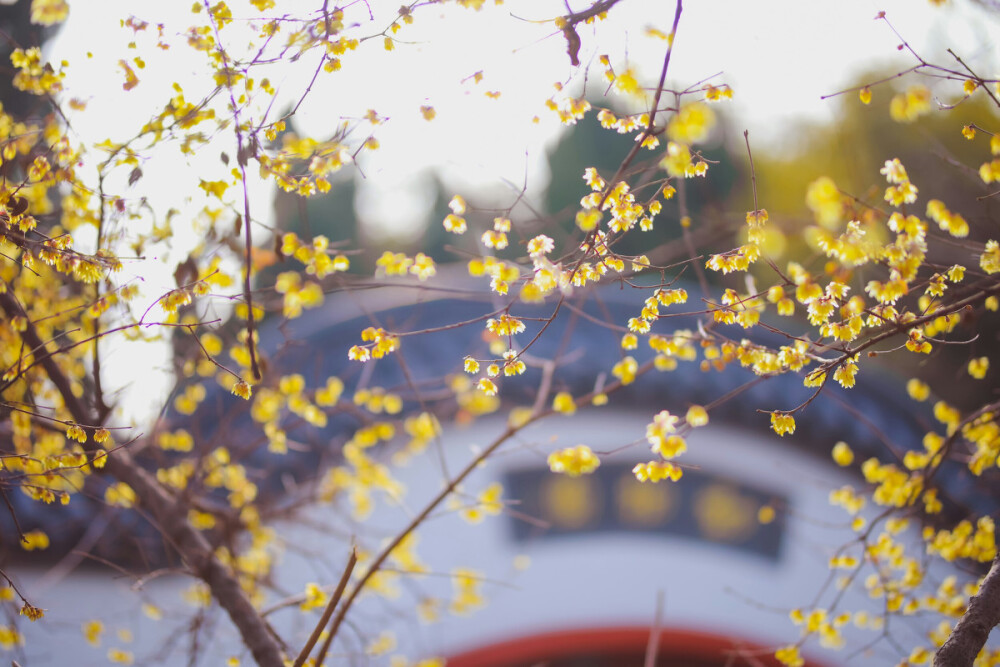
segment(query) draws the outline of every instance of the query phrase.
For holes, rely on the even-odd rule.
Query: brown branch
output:
[[[14,524],[15,529],[18,535],[19,542],[24,543],[28,541],[17,517],[14,507],[10,501],[5,489],[0,484],[0,496],[6,506]]]
[[[371,578],[381,567],[396,547],[424,522],[431,513],[473,472],[503,444],[523,427],[538,420],[552,412],[533,415],[522,427],[509,426],[491,443],[476,456],[436,495],[428,503],[391,542],[382,549],[352,588],[334,619],[329,632],[330,641],[335,637],[349,610]]]
[[[754,214],[760,216],[760,207],[758,202],[757,181],[754,162],[749,141],[749,131],[745,129],[744,135],[751,172],[751,176],[754,204]],[[779,268],[770,257],[765,257],[766,261],[772,270],[787,284],[792,284],[792,282]]]
[[[950,47],[947,52],[954,57],[957,62],[967,71],[972,78],[984,91],[990,98],[996,106],[1000,107],[1000,101],[997,97],[990,89],[985,80],[975,72],[964,62],[962,58],[955,53]]]
[[[900,334],[906,333],[939,317],[959,311],[991,296],[1000,293],[1000,283],[984,288],[970,296],[944,306],[939,310],[907,322],[888,322],[885,330],[874,335],[856,347],[846,349],[843,353],[843,357],[835,362],[839,363],[847,357],[856,355],[882,341]]]
[[[211,21],[218,49],[226,75],[226,87],[228,92],[233,115],[235,134],[237,145],[237,160],[239,168],[243,199],[244,253],[244,274],[243,294],[247,309],[247,344],[251,371],[255,380],[260,381],[262,377],[256,353],[255,330],[255,319],[251,280],[252,264],[252,252],[251,215],[247,183],[245,146],[242,131],[239,110],[233,90],[229,57],[222,45],[221,38],[208,1],[206,0],[204,6]]]
[[[604,202],[610,194],[611,190],[632,163],[647,138],[656,134],[655,119],[661,97],[664,89],[666,77],[672,55],[674,40],[671,39],[665,54],[659,77],[658,83],[650,109],[648,122],[642,133],[637,139],[634,145],[609,182],[609,188],[598,207],[599,211],[603,206]],[[683,9],[682,0],[677,0],[671,31],[672,36],[676,35],[680,19]]]
[[[601,0],[593,3],[588,9],[575,13],[568,14],[564,17],[569,24],[574,25],[608,11],[621,0]]]
[[[674,41],[683,9],[683,0],[677,0],[671,31],[671,37],[664,58],[659,77],[658,83],[650,109],[648,122],[612,178],[607,182],[607,186],[596,208],[598,211],[603,210],[604,205],[621,177],[625,174],[631,164],[635,159],[648,137],[653,136],[658,132],[655,125],[655,118],[664,89],[666,77],[671,59]],[[585,245],[591,245],[597,230],[595,229],[587,234]],[[585,257],[581,257],[572,270],[571,277],[576,275]]]
[[[661,590],[657,592],[656,603],[656,609],[653,624],[650,631],[650,635],[647,643],[644,661],[644,667],[655,667],[659,653],[659,644],[662,628],[662,618],[664,609],[664,592]]]
[[[984,645],[992,629],[1000,623],[1000,556],[993,563],[977,594],[971,597],[966,611],[947,640],[935,655],[934,667],[972,667],[975,659]]]
[[[311,635],[296,659],[293,667],[301,667],[305,662],[330,619],[334,611],[342,597],[358,559],[356,546],[351,551],[348,561],[341,578],[324,611],[319,622],[315,627]],[[314,664],[321,665],[329,647],[333,634],[329,633]]]
[[[106,472],[133,489],[141,505],[149,514],[167,542],[174,546],[192,573],[206,583],[221,607],[225,609],[257,663],[266,667],[281,667],[283,663],[281,650],[266,622],[255,609],[232,572],[215,557],[212,547],[204,536],[187,523],[186,514],[178,500],[148,471],[141,467],[125,448],[107,457]],[[94,424],[95,419],[90,410],[73,392],[70,380],[43,342],[24,310],[11,291],[0,293],[0,306],[10,319],[20,315],[28,321],[22,336],[27,345],[36,351],[36,359],[60,394],[73,419],[82,424]],[[91,453],[97,452],[96,444],[89,442],[83,445]]]

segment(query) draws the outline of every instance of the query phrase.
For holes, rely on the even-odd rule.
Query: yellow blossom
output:
[[[444,220],[443,223],[444,228],[448,231],[455,234],[463,234],[467,229],[467,225],[465,219],[455,214],[448,214]]]
[[[45,533],[39,530],[33,530],[24,534],[21,544],[22,549],[29,551],[47,549],[50,545],[50,539]]]
[[[102,622],[98,620],[92,620],[83,623],[81,630],[87,642],[92,646],[99,646],[100,642],[100,637],[104,630],[104,627]]]
[[[666,154],[660,162],[660,166],[664,168],[671,177],[686,176],[688,170],[692,165],[692,158],[689,147],[684,144],[671,141],[668,143]]]
[[[709,419],[708,413],[705,408],[699,405],[692,405],[687,411],[685,419],[692,427],[696,427],[703,426],[708,423]]]
[[[575,219],[578,227],[585,232],[590,232],[597,228],[601,220],[601,214],[599,210],[595,209],[584,210],[578,212]]]
[[[994,240],[989,240],[985,245],[984,251],[980,258],[980,266],[986,273],[991,274],[1000,272],[1000,244]]]
[[[108,486],[105,491],[105,501],[110,505],[128,508],[133,506],[136,501],[136,495],[133,489],[124,482],[118,482]]]
[[[559,450],[550,454],[547,460],[551,472],[562,473],[574,477],[593,472],[600,464],[600,460],[587,445],[579,445],[578,446]]]
[[[66,437],[72,440],[75,440],[82,443],[87,441],[87,435],[85,430],[78,425],[74,424],[68,427],[66,431]]]
[[[134,657],[132,653],[118,648],[113,648],[108,651],[107,656],[109,661],[117,664],[130,665],[133,663]]]
[[[245,400],[249,400],[251,396],[251,387],[245,380],[240,380],[234,384],[231,389],[231,393]]]
[[[311,582],[306,584],[303,601],[299,607],[304,611],[315,609],[323,608],[326,604],[328,597],[326,593],[322,590],[318,584]]]
[[[715,115],[711,108],[705,104],[699,102],[683,105],[667,124],[667,135],[672,141],[689,145],[704,140],[715,123]]]
[[[786,434],[793,434],[796,426],[794,418],[791,414],[776,412],[771,412],[771,427],[780,437]]]
[[[848,466],[854,461],[854,453],[846,442],[841,441],[836,443],[832,451],[832,457],[837,464],[841,466]]]
[[[576,405],[571,394],[567,392],[558,392],[554,398],[553,403],[553,410],[560,413],[570,415],[574,414],[576,411]]]
[[[970,360],[968,364],[968,371],[969,375],[976,379],[984,379],[989,368],[989,358],[984,356]]]
[[[911,378],[907,383],[906,388],[908,393],[911,398],[917,401],[925,401],[930,395],[930,389],[927,384],[915,378]]]
[[[69,10],[69,6],[65,0],[32,0],[31,5],[31,23],[46,26],[50,26],[65,21],[68,16]]]
[[[520,320],[505,313],[496,318],[490,318],[487,322],[487,328],[490,332],[499,336],[510,336],[521,333],[525,330],[525,324]]]
[[[616,363],[612,370],[612,374],[620,380],[625,385],[632,383],[635,379],[638,371],[638,364],[634,358],[630,356],[626,356],[620,362]]]
[[[833,379],[846,388],[852,388],[855,384],[855,377],[858,370],[858,367],[853,357],[848,359],[835,370]]]
[[[467,209],[467,204],[462,196],[455,194],[448,205],[454,215],[463,215]]]
[[[683,475],[683,470],[677,466],[667,461],[649,461],[651,462],[637,464],[632,471],[638,481],[643,482],[651,482],[655,483],[668,478],[672,481],[678,481]]]
[[[843,197],[832,179],[825,177],[820,177],[811,183],[807,189],[806,202],[809,207],[814,213],[818,222],[825,227],[832,227],[840,222],[844,211]]]
[[[801,655],[797,646],[793,645],[789,645],[778,649],[774,655],[777,660],[787,667],[802,667],[805,663]]]
[[[145,602],[142,606],[142,613],[148,618],[155,621],[161,620],[163,617],[163,612],[159,607]]]
[[[890,115],[896,122],[911,123],[921,116],[931,111],[931,91],[924,85],[913,85],[904,92],[893,97],[890,103]]]
[[[709,102],[718,102],[724,99],[732,99],[733,93],[732,89],[726,84],[721,85],[723,86],[717,87],[709,84],[705,89],[705,99]]]

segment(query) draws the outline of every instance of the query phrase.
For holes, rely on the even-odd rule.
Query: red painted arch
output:
[[[447,667],[528,667],[541,664],[569,664],[573,657],[604,658],[600,664],[619,667],[641,666],[650,635],[649,627],[633,626],[618,626],[557,631],[519,637],[465,651],[447,658]],[[767,648],[753,642],[698,631],[678,629],[663,629],[660,634],[657,665],[681,665],[697,667],[765,665],[769,667],[777,667],[781,664],[773,656],[774,648]],[[806,660],[805,667],[821,667],[820,663]],[[737,656],[741,653],[749,657],[741,659]]]

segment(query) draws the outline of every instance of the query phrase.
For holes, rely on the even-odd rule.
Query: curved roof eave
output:
[[[292,321],[266,320],[260,324],[260,350],[279,373],[302,373],[308,387],[320,387],[333,374],[344,379],[347,397],[360,386],[380,386],[400,393],[412,408],[417,404],[414,388],[436,379],[444,387],[443,376],[462,373],[463,356],[490,357],[482,335],[486,318],[509,305],[513,314],[525,318],[528,329],[515,340],[523,344],[532,339],[555,308],[555,302],[533,305],[467,288],[401,290],[391,286],[343,290],[328,297],[323,305]],[[829,460],[830,447],[840,439],[849,443],[861,461],[874,455],[884,461],[893,460],[890,443],[904,450],[917,447],[932,422],[924,409],[907,398],[902,383],[884,371],[862,368],[856,386],[848,391],[830,382],[805,410],[796,415],[797,430],[786,442]],[[698,362],[680,362],[673,372],[650,371],[611,396],[607,409],[629,409],[653,414],[664,408],[681,415],[691,404],[708,405],[726,395],[727,399],[710,413],[712,421],[770,433],[768,416],[760,411],[791,409],[809,398],[813,390],[803,387],[801,372],[761,378],[735,364],[721,370],[702,371]],[[610,377],[611,368],[624,354],[619,345],[623,323],[640,312],[644,293],[612,285],[578,292],[566,298],[557,316],[528,350],[535,359],[555,360],[558,365],[551,389],[579,396],[593,391],[598,376]],[[303,426],[315,448],[279,455],[268,452],[265,443],[248,454],[247,465],[255,474],[262,495],[280,497],[286,480],[314,475],[317,466],[337,460],[330,443],[343,442],[360,423],[348,413],[332,417],[325,429]],[[68,508],[49,508],[12,493],[19,519],[26,528],[61,526],[48,556],[70,552],[84,538],[88,521],[103,513],[99,490],[90,498],[78,496]],[[217,388],[183,425],[210,449],[244,429],[253,429],[247,403]],[[347,349],[360,342],[360,331],[367,326],[380,326],[392,333],[405,333],[399,352],[362,364],[348,360]],[[956,465],[943,467],[937,480],[947,498],[982,511],[987,499],[968,483],[968,471]],[[123,524],[109,541],[119,543],[123,535],[139,540],[139,561],[162,563],[163,554],[157,554],[155,533],[138,530],[141,518],[133,512],[118,512],[113,522]],[[542,373],[535,365],[522,376],[502,379],[501,397],[509,404],[533,404]],[[746,337],[774,348],[788,340],[765,332],[723,326],[720,331],[736,340]],[[668,334],[679,329],[697,329],[696,314],[680,314],[655,322],[653,333]],[[640,363],[653,357],[651,349],[641,347],[631,353]],[[9,534],[8,517],[0,517],[0,528]]]

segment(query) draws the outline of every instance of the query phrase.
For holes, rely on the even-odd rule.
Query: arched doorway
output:
[[[469,650],[447,658],[448,667],[644,667],[651,629],[639,626],[582,629],[545,633],[521,637]],[[665,629],[660,632],[655,667],[776,667],[780,664],[773,656],[773,650],[750,642],[708,633],[687,630]],[[820,667],[816,662],[806,661],[806,667]]]

